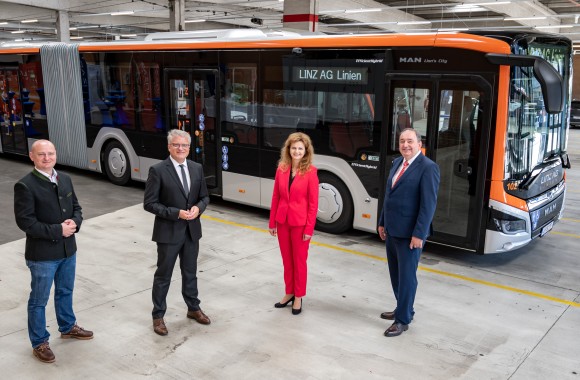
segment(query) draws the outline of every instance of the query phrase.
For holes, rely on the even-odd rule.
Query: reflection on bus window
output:
[[[222,99],[222,122],[225,123],[225,131],[233,134],[238,144],[244,144],[257,145],[257,117],[256,82],[257,78],[255,65],[250,65],[246,64],[240,65],[233,64],[228,67],[225,74],[226,78],[224,96]]]
[[[333,152],[353,159],[361,149],[373,146],[373,133],[375,117],[374,110],[375,95],[371,94],[310,91],[300,91],[265,89],[264,94],[263,112],[264,118],[264,145],[271,147],[281,147],[289,133],[293,130],[311,130],[316,129],[329,134],[329,148]]]
[[[561,134],[567,128],[562,128],[565,124],[564,113],[548,114],[545,109],[540,84],[534,75],[532,67],[515,67],[511,78],[509,99],[507,141],[505,153],[505,179],[521,180],[538,165],[560,152],[561,144],[567,138]],[[535,54],[548,60],[561,75],[565,76],[566,48],[537,44],[531,44],[528,49]]]
[[[392,107],[393,111],[392,130],[393,135],[391,137],[392,144],[391,149],[398,150],[398,134],[406,128],[415,128],[422,136],[426,136],[427,124],[427,113],[429,102],[429,89],[425,88],[395,88],[394,90]]]

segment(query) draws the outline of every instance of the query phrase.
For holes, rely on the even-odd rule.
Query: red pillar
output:
[[[309,31],[313,32],[318,31],[318,0],[286,0],[284,3],[283,28],[287,29],[293,29]]]

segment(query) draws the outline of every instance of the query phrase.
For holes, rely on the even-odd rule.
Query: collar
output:
[[[182,163],[181,164],[179,163],[170,156],[169,157],[173,165],[178,170],[180,165],[184,165],[186,169],[188,168],[187,161],[187,159]]]
[[[50,175],[42,171],[35,167],[34,170],[36,173],[42,176],[41,178],[44,178],[53,183],[57,183],[58,177],[58,175],[55,169],[53,167],[52,172]]]

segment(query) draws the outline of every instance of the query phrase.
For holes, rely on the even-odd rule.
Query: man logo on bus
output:
[[[422,62],[422,58],[418,57],[400,57],[399,60],[400,63],[420,63]]]

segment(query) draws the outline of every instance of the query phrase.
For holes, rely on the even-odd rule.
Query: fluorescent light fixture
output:
[[[69,31],[73,31],[79,29],[76,27],[71,27],[70,26]]]
[[[109,14],[112,16],[129,15],[135,14],[134,13],[134,11],[120,11],[118,12],[113,12]]]
[[[480,6],[497,5],[502,5],[509,4],[512,2],[510,1],[490,1],[492,2],[474,3],[468,5],[473,6]]]
[[[197,23],[206,22],[206,19],[197,19],[193,20],[185,20],[184,23]]]
[[[563,24],[565,25],[542,26],[537,26],[534,28],[539,29],[548,29],[565,28],[571,28],[576,26],[578,25]]]
[[[24,30],[16,30],[18,31],[13,31],[10,33],[15,34],[22,34],[27,32]]]
[[[534,17],[507,17],[503,19],[506,21],[515,21],[532,20],[543,20],[548,18],[545,16],[536,16]]]
[[[122,34],[121,37],[137,37],[137,34]]]
[[[36,19],[29,19],[27,20],[22,20],[21,23],[35,23],[39,21]]]
[[[84,38],[81,36],[71,36],[70,39],[73,40],[80,40]]]
[[[9,23],[7,22],[0,22],[0,25],[6,25]]]
[[[397,25],[416,25],[427,24],[431,24],[431,21],[404,21],[402,22],[397,22]]]
[[[366,9],[362,8],[360,9],[349,9],[344,11],[344,13],[361,13],[374,12],[378,12],[382,11],[382,8],[368,8]]]
[[[442,28],[438,29],[438,32],[454,32],[463,31],[467,31],[470,29],[468,28]]]

